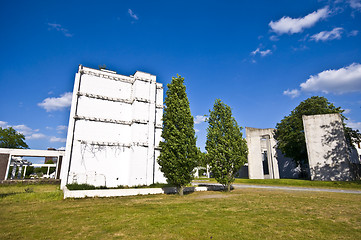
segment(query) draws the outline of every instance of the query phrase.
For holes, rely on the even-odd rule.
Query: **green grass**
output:
[[[361,181],[312,181],[308,180],[290,179],[241,179],[237,178],[234,183],[245,184],[260,184],[264,185],[287,186],[310,187],[326,188],[330,188],[351,189],[361,189]],[[216,180],[213,178],[198,178],[193,181],[197,182],[216,183]]]
[[[0,186],[0,217],[1,221],[0,234],[0,239],[328,239],[361,239],[361,195],[336,193],[275,191],[258,189],[249,189],[235,190],[230,193],[218,192],[197,192],[181,197],[177,195],[155,195],[113,198],[62,199],[62,193],[56,185],[20,185],[16,186]]]

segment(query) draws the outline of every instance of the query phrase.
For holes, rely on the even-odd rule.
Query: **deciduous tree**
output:
[[[307,163],[308,165],[308,158],[303,125],[302,116],[305,115],[314,115],[321,114],[340,113],[343,121],[346,119],[342,114],[343,110],[339,107],[335,107],[334,104],[330,103],[325,97],[314,96],[301,102],[289,115],[284,117],[281,122],[276,125],[275,137],[278,142],[277,146],[282,152],[285,156],[293,159],[295,163],[301,167],[301,177],[305,178],[309,177]],[[349,144],[351,144],[350,134],[357,134],[354,136],[359,136],[356,131],[349,128],[345,128],[345,134]]]
[[[206,120],[209,124],[207,131],[207,139],[206,144],[207,156],[207,160],[211,170],[216,180],[224,186],[226,191],[230,191],[231,184],[234,182],[236,173],[247,161],[247,156],[248,150],[246,141],[242,136],[241,129],[232,115],[231,109],[228,105],[224,104],[221,100],[217,99],[215,103],[212,111],[210,110],[209,118]]]
[[[186,92],[186,88],[184,84],[184,78],[178,76],[172,78],[172,83],[167,85],[168,89],[166,93],[165,104],[163,115],[163,126],[162,137],[164,140],[160,143],[161,151],[158,160],[161,170],[169,183],[176,186],[180,195],[183,195],[184,187],[193,180],[193,171],[198,163],[198,155],[199,151],[196,146],[196,140],[194,128],[194,120],[191,114],[188,98]]]
[[[14,129],[12,127],[6,128],[4,128],[4,129],[0,127],[0,148],[28,148],[28,146],[25,142],[25,137],[23,134],[19,133]]]

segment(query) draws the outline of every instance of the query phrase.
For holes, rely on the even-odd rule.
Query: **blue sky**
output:
[[[171,77],[179,74],[184,77],[192,113],[195,118],[199,147],[204,148],[207,125],[201,117],[211,109],[216,98],[220,99],[231,107],[240,127],[272,128],[303,100],[314,95],[324,96],[336,105],[346,110],[345,115],[349,118],[348,125],[361,130],[361,0],[333,1],[108,1],[99,1],[2,1],[0,12],[1,37],[0,42],[0,127],[11,126],[25,134],[28,145],[33,149],[60,148],[65,147],[65,143],[74,77],[79,64],[96,69],[100,64],[127,76],[138,70],[157,75],[157,80],[165,85],[171,82]]]

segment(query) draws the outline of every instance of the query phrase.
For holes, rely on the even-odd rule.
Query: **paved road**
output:
[[[237,189],[246,188],[252,188],[265,189],[276,190],[297,191],[304,191],[325,192],[346,193],[361,194],[361,190],[355,190],[335,189],[319,188],[301,187],[281,186],[260,185],[248,184],[232,184],[233,187]],[[212,185],[221,186],[221,184],[214,183],[194,182],[193,181],[194,184],[201,185]]]

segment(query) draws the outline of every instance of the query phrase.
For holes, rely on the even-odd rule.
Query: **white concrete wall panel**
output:
[[[147,154],[147,148],[142,147],[138,146],[134,146],[133,148],[132,146],[132,157],[130,162],[129,181],[129,185],[134,186],[140,185],[144,185],[148,184],[146,183],[147,175],[152,175],[153,173],[152,169],[147,169],[148,161],[149,160]]]
[[[321,115],[303,116],[303,121],[310,171],[312,180],[351,180],[351,176],[348,157],[347,148],[341,116],[338,114],[323,114]]]
[[[135,100],[132,106],[132,118],[135,120],[149,121],[150,120],[149,117],[150,105],[151,104],[147,103],[136,101]]]
[[[130,141],[137,143],[148,143],[149,134],[148,129],[148,125],[146,124],[133,124],[131,127],[131,138],[132,140]]]
[[[91,76],[89,75],[83,74],[81,79],[80,92],[85,93],[100,95],[114,98],[129,99],[131,99],[131,94],[132,84],[115,80],[107,79],[95,76]]]
[[[78,142],[74,142],[72,158],[75,159],[79,159],[79,161],[73,161],[71,165],[69,183],[75,182],[80,183],[86,183],[97,186],[102,186],[115,187],[123,184],[127,182],[128,174],[128,160],[131,153],[130,148],[117,146],[101,146],[89,144],[85,144]],[[113,170],[117,168],[117,172]]]
[[[161,135],[162,131],[162,129],[158,128],[156,128],[155,133],[155,146],[158,147],[160,142],[161,141],[162,141]]]
[[[164,106],[163,105],[163,88],[157,88],[156,97],[156,105]]]
[[[133,96],[134,98],[138,98],[142,99],[151,100],[149,99],[150,91],[150,82],[146,82],[138,80],[136,80],[133,85],[134,86],[133,91]]]
[[[98,122],[94,121],[78,120],[77,123],[77,127],[76,131],[74,135],[74,140],[76,141],[85,140],[83,141],[104,142],[114,142],[128,144],[130,143],[131,131],[131,127],[128,125],[109,123]]]
[[[162,125],[163,109],[157,108],[156,111],[156,125],[158,126],[162,126]]]
[[[154,165],[155,171],[154,182],[157,183],[163,183],[167,182],[167,180],[164,176],[162,172],[160,170],[160,166],[156,160],[155,162],[155,167]],[[155,153],[155,159],[159,159],[158,158],[160,154],[160,150],[156,150]]]
[[[78,100],[78,110],[77,115],[82,116],[93,117],[107,119],[113,119],[125,121],[132,121],[131,110],[131,105],[129,104],[118,102],[110,101],[106,101],[98,99],[90,98],[84,96],[80,96]]]
[[[248,149],[248,162],[249,178],[252,179],[264,179],[262,160],[261,147],[260,135],[252,128],[250,128],[246,127],[246,137]]]
[[[276,156],[276,152],[275,145],[276,147],[276,142],[274,138],[274,129],[270,128],[266,129],[261,129],[246,127],[246,137],[248,149],[248,163],[249,179],[264,179],[265,177],[263,170],[263,164],[262,159],[263,161],[262,151],[266,150],[268,154],[268,159],[269,177],[275,179],[279,179],[279,171],[278,162]],[[262,138],[268,139],[263,141]]]

